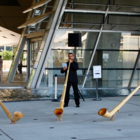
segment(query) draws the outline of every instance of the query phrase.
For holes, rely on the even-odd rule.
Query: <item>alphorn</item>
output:
[[[17,111],[13,113],[15,114],[13,116],[10,112],[2,102],[0,99],[0,105],[8,117],[11,121],[11,125],[12,124],[14,123],[15,125],[15,122],[20,120],[23,116],[23,114],[22,113]]]
[[[110,121],[114,121],[114,116],[118,113],[120,109],[133,95],[139,90],[140,86],[140,85],[136,87],[127,97],[123,100],[113,109],[109,112],[108,112],[106,108],[104,108],[100,109],[98,113],[99,115],[104,117],[109,118],[111,117]]]
[[[60,104],[58,109],[57,107],[54,111],[54,114],[58,117],[58,121],[62,121],[63,112],[64,102],[65,96],[67,85],[67,84],[69,73],[70,66],[71,62],[69,62],[69,64],[66,76],[64,84],[63,93],[62,94]]]

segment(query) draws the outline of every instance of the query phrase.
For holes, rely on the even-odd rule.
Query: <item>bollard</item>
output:
[[[58,101],[57,96],[57,74],[55,74],[55,93],[53,101],[52,99],[53,102],[57,102]]]

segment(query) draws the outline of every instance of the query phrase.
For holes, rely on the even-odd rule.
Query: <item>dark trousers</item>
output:
[[[73,88],[74,94],[75,104],[78,105],[80,104],[79,99],[78,88],[77,84],[79,83],[77,82],[68,82],[67,85],[66,93],[65,98],[65,105],[68,105],[69,103],[69,98],[70,94],[69,93],[71,85]]]

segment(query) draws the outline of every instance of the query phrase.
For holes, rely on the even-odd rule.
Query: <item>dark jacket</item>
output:
[[[69,76],[68,81],[69,82],[78,82],[77,73],[76,71],[78,70],[78,63],[76,62],[72,62],[70,66]],[[65,77],[67,73],[67,69],[64,71],[63,72],[63,67],[61,70],[61,73],[65,73]],[[69,63],[68,61],[67,63],[67,67],[68,67]]]

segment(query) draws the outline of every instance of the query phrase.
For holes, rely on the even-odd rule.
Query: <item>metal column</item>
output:
[[[24,47],[27,40],[24,36],[24,34],[28,32],[29,31],[29,27],[25,28],[24,27],[23,33],[22,31],[21,37],[18,44],[16,53],[13,61],[12,62],[9,73],[8,72],[7,80],[5,81],[12,82],[13,82],[15,76],[16,70],[18,66],[19,61],[21,57],[23,50]],[[32,12],[30,12],[27,18],[28,20],[29,18],[34,16],[34,11]],[[33,0],[33,2],[34,4],[36,0]]]
[[[82,88],[84,88],[87,78],[87,77],[89,73],[90,68],[95,55],[96,51],[99,41],[99,39],[100,39],[103,28],[103,24],[100,29],[100,31],[98,35],[97,40],[95,45],[94,50],[92,54],[90,62],[88,68],[86,75],[86,76],[83,83]],[[109,8],[108,6],[105,14],[105,20],[106,22],[106,18],[109,10]]]
[[[16,58],[14,58],[14,59],[11,66],[10,70],[8,74],[7,81],[9,82],[13,82],[15,75],[17,67],[18,67],[19,61],[21,57],[23,50],[24,47],[26,42],[26,38],[24,37],[23,37],[20,44],[19,50],[17,52]]]
[[[134,67],[134,69],[131,76],[128,86],[128,88],[130,88],[132,84],[134,77],[135,74],[138,66],[138,64],[140,57],[140,52],[139,50],[137,57]]]
[[[42,43],[40,47],[40,51],[38,53],[37,58],[32,71],[32,74],[29,79],[27,86],[27,88],[35,88],[39,87],[39,85],[41,81],[42,76],[47,62],[49,55],[51,51],[51,47],[57,30],[62,17],[62,15],[67,3],[67,0],[58,0],[54,2],[56,3],[55,4],[53,8],[52,13],[47,26],[46,28],[46,32],[43,38]]]
[[[59,8],[57,9],[61,8],[60,9],[59,13],[57,14],[59,14],[56,21],[54,30],[52,36],[51,41],[50,39],[50,44],[49,44],[47,53],[46,54],[44,62],[42,66],[42,68],[39,75],[36,85],[35,89],[36,88],[38,88],[40,84],[42,76],[43,76],[43,73],[46,66],[46,64],[48,60],[49,56],[51,52],[51,50],[55,37],[55,36],[57,32],[57,30],[59,27],[63,14],[64,11],[68,0],[62,0],[61,3],[62,1],[61,7],[57,7]]]
[[[27,40],[27,82],[30,76],[30,63],[31,59],[30,61],[31,57],[31,51],[30,40]]]

